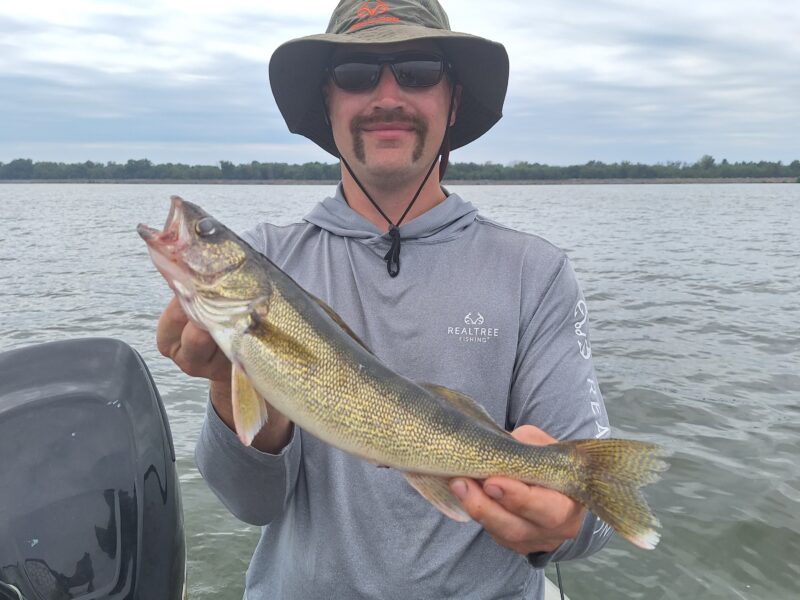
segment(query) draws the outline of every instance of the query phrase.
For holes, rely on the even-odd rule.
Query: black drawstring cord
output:
[[[389,225],[388,233],[391,239],[391,245],[389,251],[385,254],[384,259],[387,263],[387,270],[392,279],[400,273],[400,253],[402,237],[399,230],[399,226],[405,218],[416,201],[424,186],[430,176],[440,157],[447,138],[453,111],[456,85],[453,81],[445,133],[439,151],[411,201],[408,205],[397,223],[393,223],[367,191],[361,183],[344,157],[340,156],[342,162],[350,175],[361,190],[374,207]]]
[[[385,254],[384,259],[387,263],[387,269],[390,276],[395,277],[399,274],[400,266],[400,257],[401,237],[399,229],[396,225],[391,225],[388,233],[389,233],[391,240],[391,246],[387,253]]]
[[[389,225],[389,234],[391,238],[391,247],[384,257],[387,262],[387,270],[390,276],[394,278],[399,274],[400,268],[400,256],[401,238],[399,226],[405,218],[421,192],[430,175],[439,159],[438,153],[411,201],[398,221],[394,224],[366,190],[357,177],[344,157],[340,158],[353,179],[367,198],[386,221]]]

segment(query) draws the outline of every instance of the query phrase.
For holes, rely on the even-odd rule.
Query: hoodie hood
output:
[[[476,220],[478,211],[470,202],[464,201],[459,195],[450,193],[443,188],[447,196],[441,203],[410,221],[401,225],[399,229],[403,244],[426,243],[438,243],[457,237]],[[335,195],[326,199],[314,207],[304,220],[335,235],[354,239],[362,243],[380,248],[388,246],[391,241],[388,233],[382,233],[377,227],[350,208],[347,203],[340,183],[337,187]]]

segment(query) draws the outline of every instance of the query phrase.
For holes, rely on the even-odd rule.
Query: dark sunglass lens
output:
[[[406,87],[426,87],[436,85],[441,79],[443,69],[442,60],[430,59],[432,60],[409,60],[398,62],[393,65],[393,69],[399,84]]]
[[[345,90],[356,91],[369,89],[375,85],[380,71],[380,65],[355,62],[350,62],[337,65],[333,69],[333,78],[337,86]]]

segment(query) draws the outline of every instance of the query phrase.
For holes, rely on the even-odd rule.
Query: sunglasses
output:
[[[445,72],[452,72],[452,67],[442,56],[434,54],[405,53],[397,56],[381,55],[351,55],[334,62],[327,69],[331,78],[338,87],[346,91],[354,92],[367,91],[377,86],[384,64],[389,66],[399,86],[410,88],[421,88],[434,86],[440,82]]]

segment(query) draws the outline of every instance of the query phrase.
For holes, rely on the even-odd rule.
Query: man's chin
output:
[[[382,172],[401,170],[412,168],[416,162],[409,157],[391,157],[369,156],[369,154],[364,162],[364,166],[371,171]]]
[[[362,163],[368,168],[381,171],[394,170],[412,169],[419,166],[422,161],[421,149],[417,147],[398,147],[394,148],[384,147],[367,148],[364,154]]]

